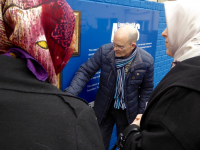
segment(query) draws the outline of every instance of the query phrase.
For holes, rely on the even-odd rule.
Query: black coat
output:
[[[106,115],[114,98],[115,91],[116,85],[117,73],[115,61],[115,56],[112,43],[102,45],[97,51],[91,58],[87,60],[87,62],[81,65],[71,83],[69,87],[65,89],[65,91],[72,94],[77,96],[82,90],[86,84],[94,75],[101,68],[101,72],[99,84],[99,88],[96,95],[95,100],[94,110],[98,120],[99,124],[102,122]],[[153,90],[154,82],[153,83],[154,71],[154,61],[152,56],[141,48],[137,47],[137,53],[134,59],[131,64],[125,80],[124,97],[126,108],[126,113],[128,122],[131,123],[135,118],[137,114],[143,114],[145,109],[146,103],[149,99],[150,95]]]
[[[124,149],[129,150],[199,150],[200,148],[200,88],[200,56],[192,58],[179,63],[173,68],[169,72],[163,79],[155,89],[152,94],[150,98],[149,103],[141,121],[141,132],[138,134],[134,134],[137,132],[132,132],[128,137]]]
[[[84,100],[73,96],[70,96],[59,90],[54,86],[47,82],[39,82],[26,66],[26,61],[15,58],[4,56],[0,56],[0,149],[3,150],[50,150],[92,150],[97,149],[102,150],[104,148],[97,121],[93,111]]]

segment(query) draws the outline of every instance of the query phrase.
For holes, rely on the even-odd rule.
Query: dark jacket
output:
[[[124,149],[127,150],[200,150],[200,116],[199,118],[200,112],[200,56],[192,58],[179,63],[173,68],[169,72],[158,85],[153,92],[150,98],[149,103],[141,121],[141,132],[135,135],[134,131],[127,139]]]
[[[84,100],[73,96],[70,96],[59,90],[54,86],[47,82],[39,82],[26,66],[26,61],[15,58],[0,55],[0,59],[0,149],[3,150],[45,150],[92,150],[97,149],[101,150],[104,149],[103,143],[94,112],[87,104]]]
[[[71,83],[69,87],[65,91],[72,94],[77,96],[82,90],[85,86],[88,81],[92,78],[99,69],[101,69],[100,81],[99,88],[96,95],[95,100],[94,110],[98,120],[99,125],[105,117],[107,113],[111,103],[113,101],[116,85],[116,81],[117,75],[116,71],[115,56],[112,43],[106,44],[100,47],[94,55],[85,63],[81,65]],[[152,91],[154,85],[153,81],[154,71],[154,61],[151,55],[142,49],[137,47],[137,54],[131,65],[129,70],[126,76],[125,83],[125,96],[124,94],[125,99],[127,119],[130,124],[135,118],[137,114],[143,113],[147,102]]]

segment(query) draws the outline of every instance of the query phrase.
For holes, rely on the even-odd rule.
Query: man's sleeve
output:
[[[144,111],[147,103],[151,94],[153,90],[154,84],[154,61],[152,57],[151,62],[148,63],[150,64],[149,67],[148,66],[147,70],[143,79],[143,81],[140,87],[139,92],[139,105],[138,114],[143,114]]]
[[[81,65],[75,74],[75,75],[73,79],[70,84],[70,86],[65,89],[64,92],[68,92],[66,93],[76,96],[78,96],[85,86],[86,84],[95,74],[101,67],[101,61],[102,53],[101,55],[102,49],[102,47],[100,47],[94,55],[83,64]]]

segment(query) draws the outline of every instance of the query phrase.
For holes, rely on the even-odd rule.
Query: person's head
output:
[[[130,56],[134,48],[135,48],[138,36],[137,29],[136,30],[133,26],[129,25],[125,25],[125,26],[120,27],[116,32],[114,36],[114,40],[113,40],[115,55],[117,57],[126,57]]]
[[[44,67],[48,74],[49,82],[56,86],[57,80],[56,75],[62,70],[69,60],[71,56],[75,46],[75,40],[76,40],[74,32],[75,23],[75,19],[73,11],[67,3],[66,0],[28,0],[24,1],[18,0],[0,0],[2,20],[0,20],[0,23],[4,25],[4,27],[1,26],[0,30],[1,30],[0,40],[5,42],[0,42],[0,53],[4,53],[13,47],[18,47],[26,51],[40,63]]]
[[[200,2],[199,0],[181,0],[179,1],[175,1],[165,2],[164,7],[165,5],[165,14],[166,16],[167,28],[163,31],[162,36],[165,37],[165,45],[167,49],[166,53],[174,58],[174,60],[180,61],[196,56],[200,54],[200,52],[197,41],[200,41],[200,16],[199,18],[200,10],[199,8]]]

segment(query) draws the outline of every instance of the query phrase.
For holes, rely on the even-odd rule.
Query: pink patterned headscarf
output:
[[[69,60],[72,54],[75,47],[76,38],[74,33],[75,23],[75,19],[73,11],[69,5],[67,4],[66,0],[0,0],[0,54],[7,52],[10,48],[17,47],[21,48],[27,52],[39,62],[47,70],[49,82],[56,86],[57,84],[57,79],[56,75],[62,70]]]

